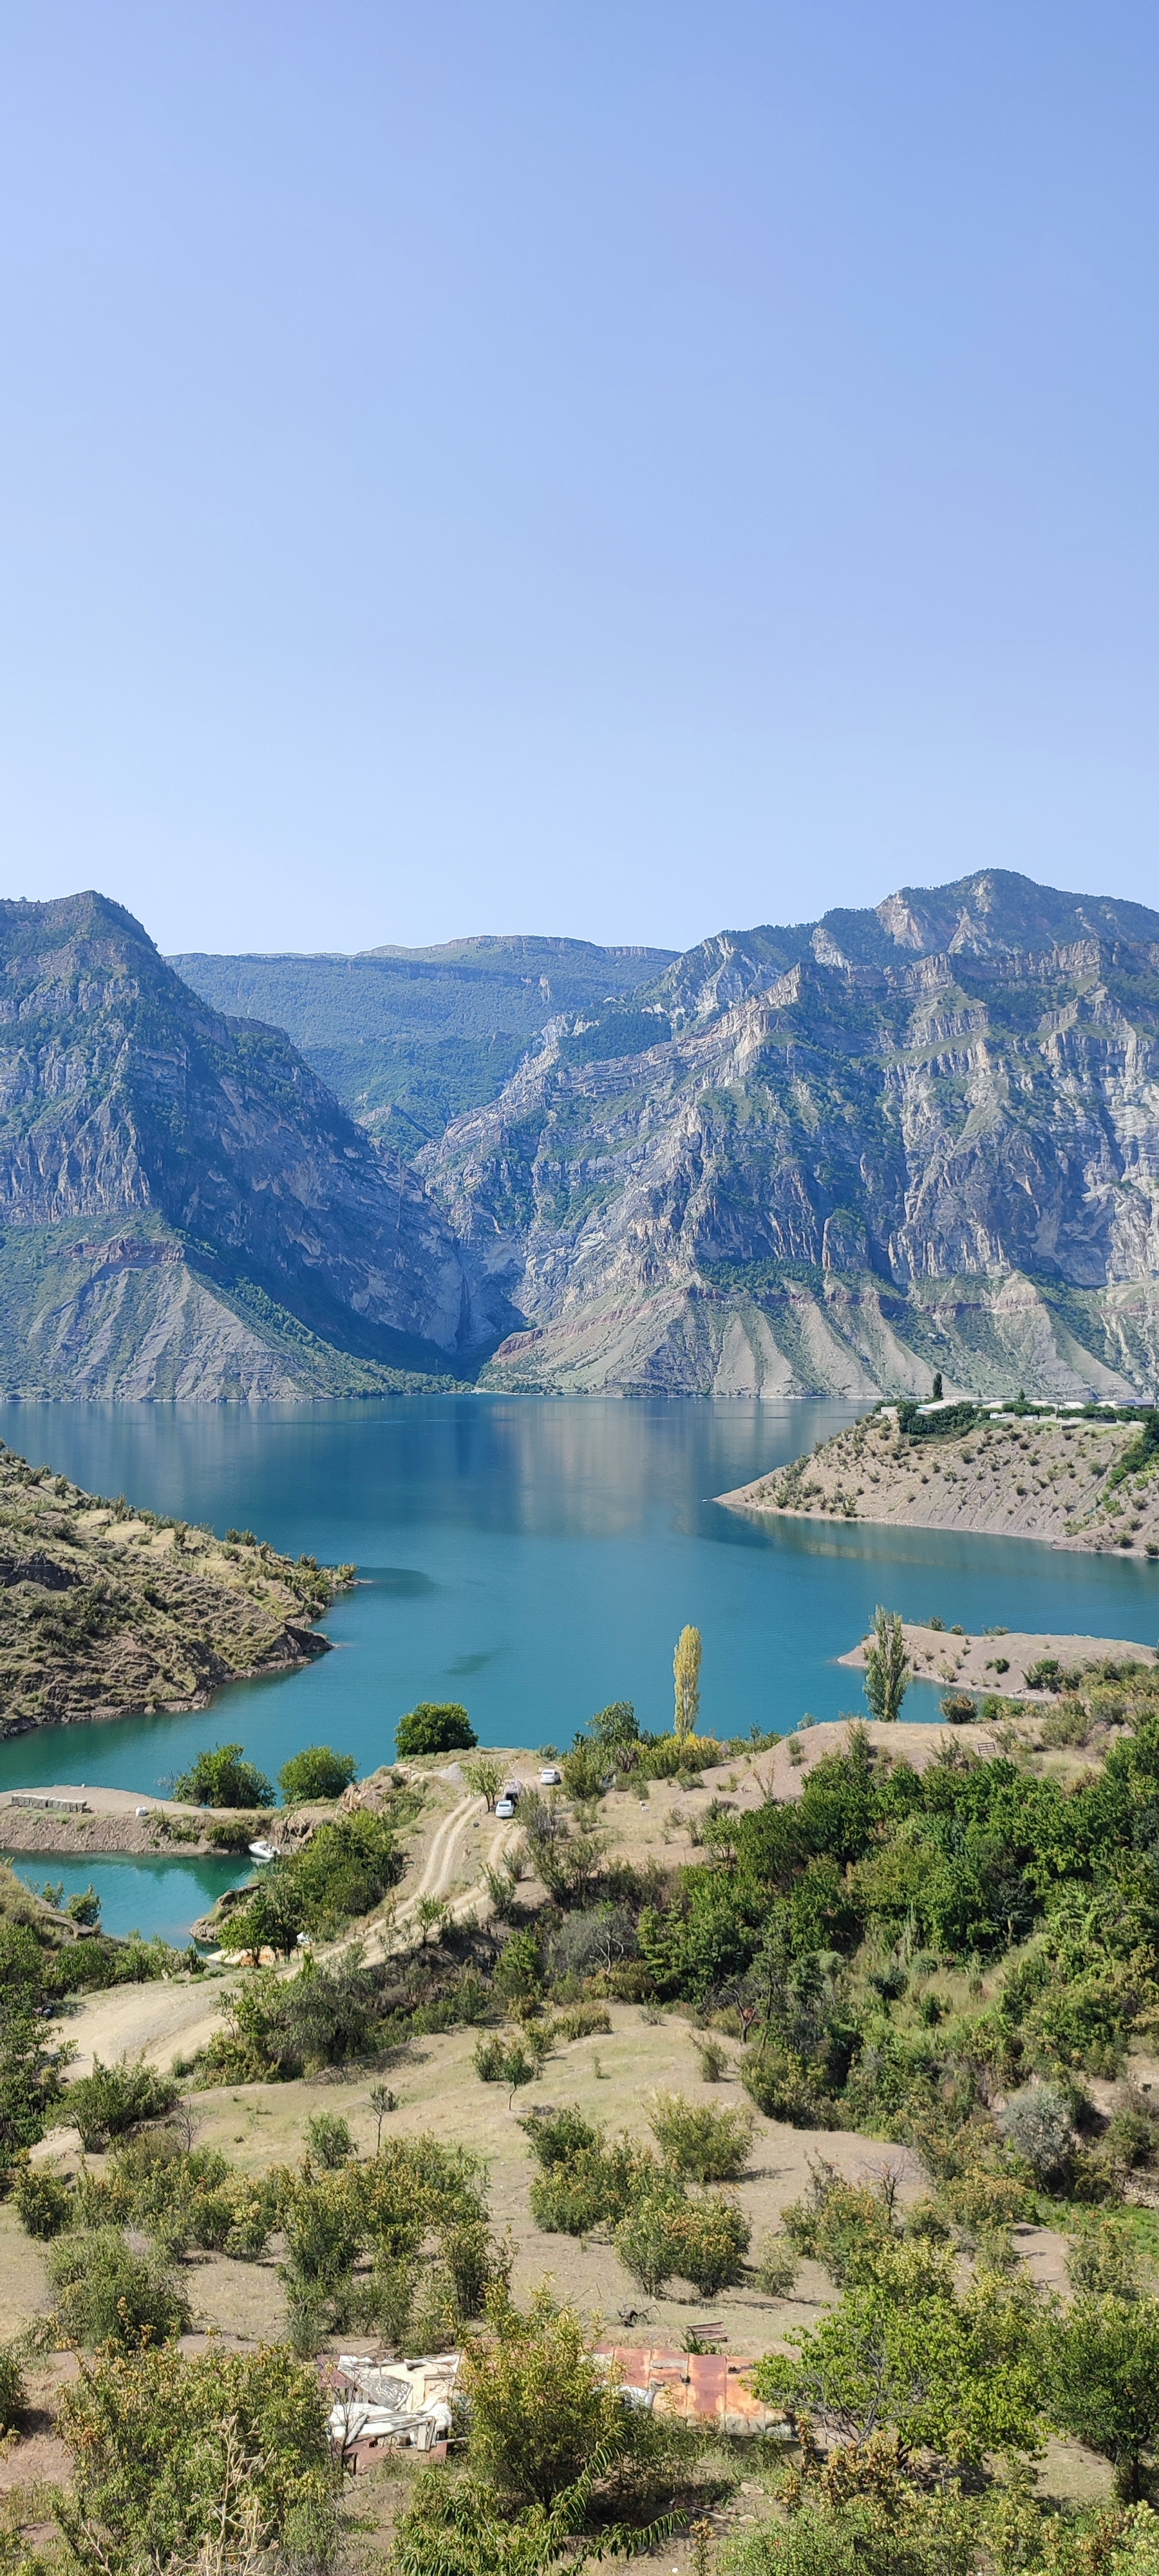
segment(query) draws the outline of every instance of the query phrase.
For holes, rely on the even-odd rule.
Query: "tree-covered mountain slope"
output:
[[[938,1368],[951,1392],[1148,1393],[1159,1375],[1159,915],[1137,905],[1059,893],[997,870],[930,893],[905,889],[874,910],[707,940],[624,1003],[552,1027],[495,1100],[456,1120],[418,1163],[462,1245],[477,1297],[501,1290],[528,1326],[496,1353],[488,1383],[622,1392],[926,1392]]]
[[[562,937],[474,937],[417,951],[387,946],[354,955],[180,955],[169,961],[190,987],[218,1011],[281,1026],[338,1099],[377,1137],[410,1156],[465,1111],[495,1097],[547,1023],[560,1014],[589,1014],[677,961],[672,950],[601,946]]]
[[[399,1369],[444,1372],[494,1328],[473,1307],[452,1231],[410,1166],[376,1144],[340,1107],[278,1029],[224,1020],[189,991],[128,912],[89,892],[51,904],[0,904],[0,1381],[8,1392],[217,1398],[351,1392],[392,1383]]]

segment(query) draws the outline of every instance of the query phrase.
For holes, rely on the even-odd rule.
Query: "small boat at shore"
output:
[[[249,1855],[261,1864],[270,1863],[276,1856],[275,1847],[265,1839],[258,1839],[248,1845]]]

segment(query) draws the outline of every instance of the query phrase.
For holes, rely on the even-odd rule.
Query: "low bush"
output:
[[[177,2100],[177,2085],[141,2063],[124,2060],[107,2067],[94,2055],[92,2073],[68,2087],[68,2107],[86,2152],[103,2149],[110,2140],[168,2112]]]
[[[606,2006],[591,2002],[576,2005],[559,2014],[551,2025],[551,2038],[570,2043],[593,2036],[611,2034],[612,2026],[611,2018]]]
[[[327,2433],[327,2401],[316,2375],[280,2344],[242,2353],[216,2347],[188,2360],[170,2346],[89,2363],[61,2398],[61,2430],[73,2459],[75,2493],[59,2509],[65,2535],[80,2569],[129,2572],[146,2569],[252,2570],[264,2565],[323,2571],[336,2556],[339,2482]]]
[[[278,2216],[278,2189],[275,2176],[247,2176],[230,2167],[224,2155],[207,2148],[186,2149],[172,2128],[143,2133],[113,2155],[102,2177],[82,2176],[76,2195],[78,2218],[87,2227],[135,2225],[153,2237],[160,2251],[174,2258],[194,2246],[202,2250],[222,2250],[245,2260],[261,2256]]]
[[[663,2177],[655,2159],[624,2134],[608,2145],[603,2131],[571,2108],[531,2116],[521,2123],[540,2169],[531,2186],[531,2208],[536,2224],[546,2232],[585,2236],[598,2228],[617,2225],[641,2196],[662,2187]]]
[[[455,2324],[480,2318],[491,2300],[507,2291],[513,2259],[511,2242],[499,2247],[482,2218],[467,2218],[447,2228],[443,2233],[439,2255],[447,2273],[453,2295]]]
[[[798,2254],[786,2236],[774,2236],[766,2240],[758,2258],[755,2275],[757,2287],[767,2296],[780,2299],[790,2296],[797,2280],[800,2266]]]
[[[801,2200],[784,2208],[782,2218],[787,2243],[798,2254],[820,2261],[840,2288],[875,2276],[883,2254],[897,2244],[900,2232],[894,2214],[890,2179],[876,2189],[867,2184],[850,2184],[825,2158],[812,2160],[808,2190]]]
[[[1120,2220],[1108,2219],[1085,2227],[1068,2242],[1067,2275],[1072,2291],[1079,2297],[1111,2296],[1128,2302],[1142,2295],[1138,2261],[1129,2233]]]
[[[188,2302],[159,2256],[132,2253],[119,2229],[106,2227],[63,2235],[54,2241],[48,2259],[50,2280],[57,2295],[57,2313],[62,2329],[71,2339],[93,2350],[118,2348],[136,2354],[188,2332],[192,2319]]]
[[[697,2203],[660,2190],[638,2201],[618,2228],[614,2240],[617,2254],[634,2279],[652,2296],[661,2295],[667,2282],[675,2276],[688,2280],[703,2296],[714,2295],[740,2278],[751,2235],[750,2225],[736,2206],[721,2194]]]
[[[74,2207],[74,2192],[64,2180],[43,2167],[26,2165],[19,2168],[12,2196],[22,2224],[30,2235],[43,2241],[52,2240],[71,2224]]]
[[[308,2161],[326,2170],[335,2170],[349,2162],[354,2153],[354,2144],[348,2122],[342,2116],[321,2112],[312,2116],[305,2125],[304,2142]]]
[[[943,1696],[940,1704],[942,1713],[948,1723],[952,1725],[972,1724],[978,1714],[976,1700],[967,1692],[951,1692]]]
[[[776,2042],[765,2040],[757,2042],[743,2052],[738,2069],[743,2086],[764,2116],[801,2128],[824,2125],[832,2113],[832,2104],[816,2068],[803,2062],[792,2050]]]
[[[695,2038],[693,2043],[699,2063],[702,2081],[713,2084],[719,2083],[725,2077],[729,2063],[728,2053],[721,2042],[712,2036],[707,2035],[702,2038]]]
[[[0,2434],[10,2433],[19,2423],[25,2410],[26,2394],[23,2370],[18,2354],[9,2347],[0,2347]]]
[[[571,2308],[556,2308],[543,2292],[524,2314],[503,2300],[491,2308],[492,2335],[467,2346],[460,2385],[469,2410],[468,2457],[471,2470],[494,2499],[516,2506],[532,2503],[547,2506],[579,2478],[594,2454],[614,2464],[626,2460],[637,2445],[641,2419],[623,2405],[617,2386],[587,2350],[584,2324]]]
[[[539,2070],[537,2055],[520,2039],[504,2039],[496,2034],[478,2039],[473,2054],[473,2062],[480,2081],[505,2083],[511,2088],[518,2088],[534,2080]]]
[[[592,1799],[601,1793],[606,1775],[614,1767],[608,1752],[598,1744],[580,1737],[570,1752],[564,1756],[560,1765],[564,1787],[570,1797],[581,1800]]]
[[[648,2123],[657,2141],[665,2166],[671,2171],[701,2183],[737,2180],[743,2172],[750,2154],[756,2124],[753,2114],[743,2109],[717,2111],[706,2106],[694,2106],[678,2094],[661,2092],[652,2097]]]
[[[1015,2091],[998,2115],[998,2127],[1007,2146],[1029,2167],[1036,2183],[1045,2188],[1063,2186],[1073,2171],[1075,2156],[1072,2104],[1069,2095],[1060,2085],[1036,2080]]]

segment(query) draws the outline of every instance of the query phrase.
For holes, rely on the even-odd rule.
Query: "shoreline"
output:
[[[231,1854],[206,1833],[209,1820],[226,1814],[136,1791],[55,1782],[42,1788],[31,1787],[0,1793],[0,1847],[17,1857],[105,1857],[245,1859],[245,1851]],[[14,1803],[31,1797],[84,1801],[88,1813],[64,1813]],[[264,1812],[247,1819],[256,1831],[267,1820]]]
[[[760,1515],[945,1531],[969,1536],[1030,1539],[1062,1551],[1087,1554],[1123,1553],[1159,1565],[1159,1476],[1153,1456],[1138,1461],[1138,1423],[1009,1416],[979,1420],[963,1431],[946,1434],[927,1422],[920,1437],[904,1437],[893,1416],[877,1412],[836,1434],[805,1456],[713,1498],[721,1507]]]

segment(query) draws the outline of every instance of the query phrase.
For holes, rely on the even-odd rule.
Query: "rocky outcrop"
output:
[[[497,1333],[470,1293],[452,1228],[410,1165],[375,1142],[342,1110],[279,1030],[223,1019],[188,991],[127,912],[89,893],[54,904],[0,904],[0,1258],[4,1381],[9,1392],[265,1397],[388,1385],[399,1369],[442,1372]]]
[[[476,1297],[520,1309],[525,1327],[497,1349],[486,1383],[612,1392],[927,1393],[934,1369],[961,1391],[1120,1396],[1149,1391],[1159,1378],[1159,915],[1101,899],[1071,898],[992,871],[932,894],[900,893],[869,914],[830,914],[822,924],[707,941],[632,1001],[650,1043],[614,1052],[622,1005],[583,1025],[558,1019],[494,1103],[456,1121],[419,1164],[461,1244]]]

